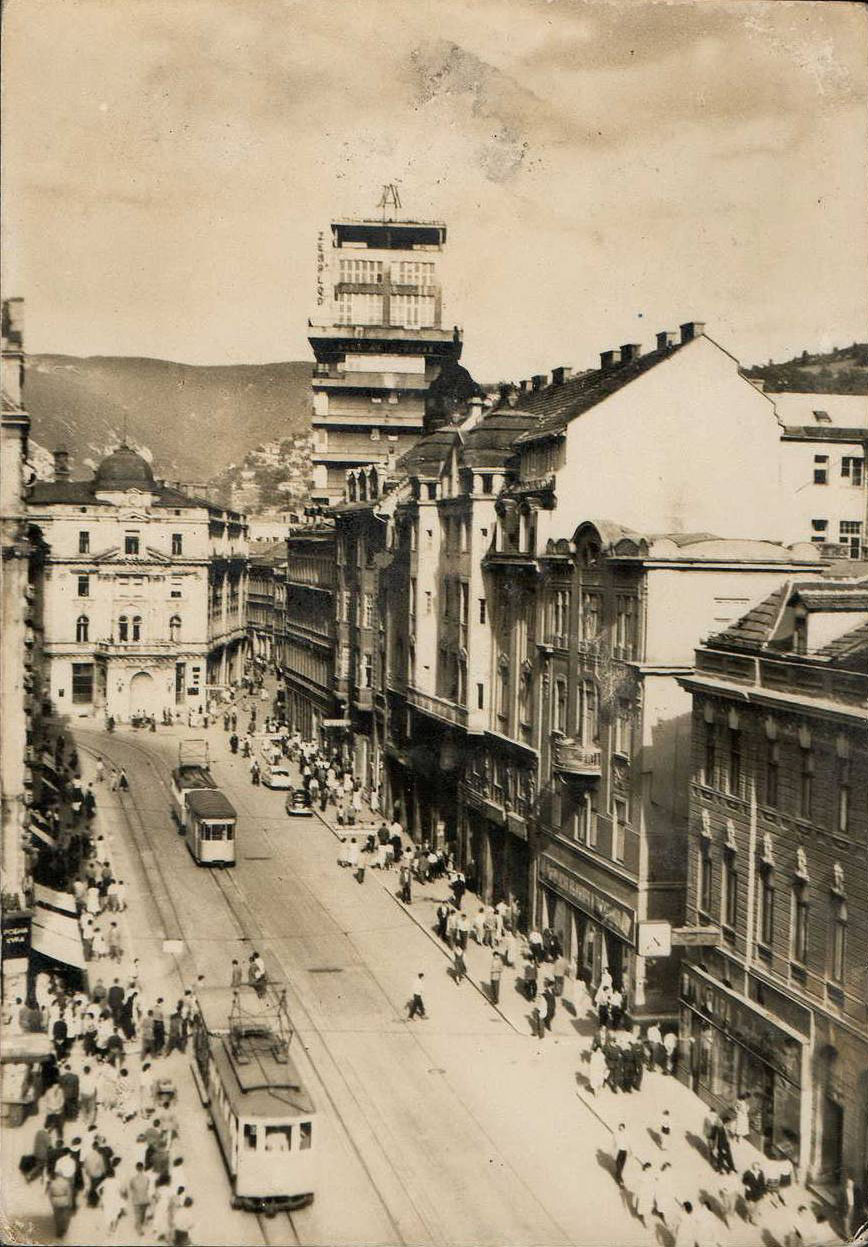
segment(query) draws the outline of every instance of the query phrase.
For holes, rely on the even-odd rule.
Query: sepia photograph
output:
[[[0,1242],[42,1247],[868,1247],[868,3],[842,0],[2,0],[2,438],[0,442]]]

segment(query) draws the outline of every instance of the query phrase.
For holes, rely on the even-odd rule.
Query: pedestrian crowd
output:
[[[19,1105],[21,1129],[34,1128],[29,1147],[19,1162],[24,1180],[41,1185],[57,1239],[62,1239],[80,1208],[95,1209],[108,1233],[138,1234],[177,1247],[192,1243],[194,1203],[186,1178],[171,1063],[162,1064],[173,1052],[185,1053],[197,1011],[191,990],[172,1006],[160,997],[144,1002],[137,960],[125,957],[122,916],[127,908],[126,886],[112,866],[107,844],[95,828],[98,789],[129,791],[127,774],[97,758],[93,782],[82,785],[77,752],[57,738],[49,797],[40,813],[56,842],[33,855],[33,880],[71,896],[77,912],[88,979],[72,967],[29,977],[27,991],[3,1008],[3,1047],[24,1043],[18,1036],[44,1036],[48,1043],[35,1050],[40,1058],[4,1065],[4,1099],[10,1094],[10,1081],[21,1083],[10,1098]]]

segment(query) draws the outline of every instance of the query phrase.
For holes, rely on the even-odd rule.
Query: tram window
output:
[[[204,841],[211,839],[211,828],[207,824],[201,823],[199,829],[200,835],[200,839]]]
[[[222,840],[224,837],[224,825],[220,824],[210,824],[210,838],[214,841]]]
[[[300,1137],[299,1146],[302,1151],[311,1148],[312,1138],[312,1122],[302,1122],[299,1127]]]
[[[291,1132],[292,1128],[289,1124],[280,1126],[265,1126],[265,1142],[264,1147],[266,1151],[289,1151],[291,1147]]]
[[[234,824],[227,824],[226,831],[226,838],[228,842],[234,839]]]
[[[256,1150],[257,1146],[257,1126],[254,1124],[246,1123],[243,1129],[243,1133],[245,1148],[249,1150]]]

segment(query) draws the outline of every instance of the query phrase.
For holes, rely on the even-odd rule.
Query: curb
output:
[[[417,917],[407,905],[386,884],[382,879],[378,879],[378,883],[381,888],[430,940],[444,956],[448,960],[448,953],[439,939],[429,927]],[[480,983],[468,973],[466,979],[482,997],[485,1001],[510,1027],[517,1034],[524,1034],[503,1011],[500,1007],[492,1002]],[[343,835],[318,810],[314,810],[314,814],[325,827],[338,839],[343,839]]]

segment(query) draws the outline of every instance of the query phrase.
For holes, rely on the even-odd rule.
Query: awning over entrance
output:
[[[81,970],[87,969],[77,920],[73,917],[44,908],[41,904],[37,904],[33,916],[31,946],[33,950],[62,963]]]
[[[43,826],[32,820],[27,829],[30,833],[47,846],[52,848],[56,847],[56,840],[45,830],[43,830]]]
[[[60,910],[75,917],[77,916],[77,909],[74,896],[70,893],[58,891],[36,882],[34,886],[34,898],[37,904]]]

